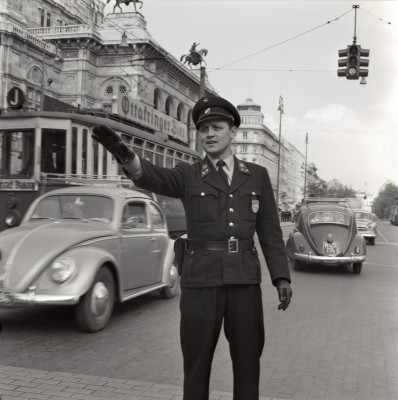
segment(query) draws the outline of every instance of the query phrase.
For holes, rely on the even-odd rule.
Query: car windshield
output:
[[[45,197],[38,203],[29,220],[48,219],[80,219],[97,221],[109,224],[113,218],[113,211],[114,209],[113,200],[105,196],[87,195],[75,195],[70,194],[66,195],[57,195]]]
[[[340,212],[318,211],[319,212],[314,212],[309,215],[309,223],[312,224],[333,223],[347,225],[349,224],[349,219],[348,215],[345,214]]]
[[[373,220],[371,213],[363,212],[354,212],[355,219]]]

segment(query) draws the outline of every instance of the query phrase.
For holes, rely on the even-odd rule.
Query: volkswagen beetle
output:
[[[103,329],[110,319],[115,301],[122,302],[157,289],[164,298],[174,298],[178,288],[178,274],[174,262],[173,240],[169,237],[166,219],[157,203],[145,194],[133,190],[111,187],[80,186],[54,190],[43,195],[34,201],[28,209],[20,226],[4,231],[0,234],[0,307],[6,308],[36,305],[75,305],[77,325],[83,330],[93,332]]]
[[[358,233],[361,234],[370,245],[375,245],[375,240],[377,236],[377,226],[376,217],[370,212],[362,210],[354,210],[354,217],[355,217],[358,230]]]
[[[294,229],[290,234],[286,244],[287,255],[293,263],[294,269],[297,269],[303,264],[352,265],[354,273],[361,273],[362,265],[366,258],[366,244],[365,240],[357,231],[357,227],[352,209],[346,206],[335,203],[311,203],[301,206]]]

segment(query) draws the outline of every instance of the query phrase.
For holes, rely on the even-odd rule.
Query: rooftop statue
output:
[[[195,66],[199,64],[201,64],[201,62],[205,62],[203,58],[203,57],[207,55],[208,51],[209,50],[205,49],[196,50],[196,47],[200,44],[195,42],[192,45],[188,54],[185,54],[180,57],[180,61],[184,60],[184,64],[187,63],[190,67],[192,63]]]
[[[133,3],[134,4],[135,12],[138,13],[136,4],[139,3],[140,3],[140,7],[139,8],[141,9],[143,5],[143,1],[141,0],[115,0],[115,4],[116,3],[113,8],[113,13],[115,13],[116,6],[117,7],[119,7],[121,14],[123,11],[120,5],[121,4],[126,4],[127,6],[131,3]],[[107,0],[107,1],[106,5],[107,4],[112,0]]]

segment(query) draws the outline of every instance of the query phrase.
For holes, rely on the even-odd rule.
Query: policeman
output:
[[[291,300],[290,274],[273,192],[268,173],[264,167],[251,163],[238,160],[232,153],[231,145],[240,124],[240,117],[236,108],[225,99],[214,96],[204,96],[196,103],[192,111],[192,117],[197,129],[198,138],[206,154],[204,159],[193,164],[181,163],[170,169],[156,166],[132,152],[115,132],[103,125],[93,128],[93,137],[115,156],[127,175],[137,186],[159,194],[182,199],[186,214],[188,238],[181,275],[181,292],[180,305],[181,317],[180,330],[181,344],[184,361],[184,400],[207,400],[209,396],[209,383],[212,360],[222,324],[229,344],[234,376],[234,400],[257,400],[259,396],[260,359],[264,343],[264,329],[261,288],[261,272],[260,263],[253,239],[256,232],[271,279],[279,294],[279,309],[286,310]]]

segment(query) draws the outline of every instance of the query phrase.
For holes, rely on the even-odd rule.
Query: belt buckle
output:
[[[228,253],[237,253],[239,250],[239,246],[238,239],[233,238],[229,238],[231,239],[228,239]]]

